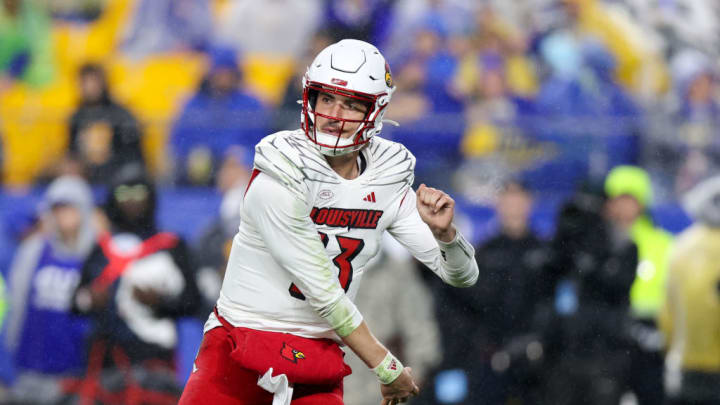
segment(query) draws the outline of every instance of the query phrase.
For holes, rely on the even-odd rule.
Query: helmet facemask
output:
[[[385,109],[385,104],[376,109],[378,96],[313,82],[309,82],[305,87],[302,101],[303,109],[303,129],[310,140],[318,146],[323,154],[334,156],[349,153],[360,149],[371,140],[373,134],[377,132],[376,119],[379,113]],[[360,102],[367,106],[367,111],[362,119],[349,119],[318,113],[315,109],[319,93],[327,93],[351,98]],[[323,133],[316,127],[316,117],[321,117],[331,121],[340,122],[339,135]],[[352,136],[345,138],[341,137],[346,126],[359,124]]]
[[[331,156],[341,155],[359,150],[371,141],[372,137],[381,131],[386,108],[395,90],[388,64],[378,50],[371,44],[359,40],[347,39],[329,46],[319,53],[310,65],[303,79],[303,94],[301,120],[302,128],[309,140],[315,144],[321,153]],[[318,95],[321,93],[351,98],[367,105],[368,109],[363,118],[354,120],[317,113]],[[316,118],[320,117],[339,124],[339,133],[333,125],[331,134],[322,132],[324,124],[318,125]],[[349,137],[343,138],[343,130],[356,125],[359,127]]]

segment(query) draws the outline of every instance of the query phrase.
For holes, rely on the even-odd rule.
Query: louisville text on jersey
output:
[[[352,228],[373,229],[377,228],[378,223],[384,211],[379,210],[355,209],[329,208],[327,207],[323,208],[314,207],[310,213],[310,217],[316,225],[326,225],[332,227],[345,227]]]

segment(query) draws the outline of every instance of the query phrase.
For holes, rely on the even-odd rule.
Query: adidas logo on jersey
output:
[[[369,194],[364,198],[363,197],[363,201],[372,202],[376,202],[376,200],[374,192],[372,192]]]

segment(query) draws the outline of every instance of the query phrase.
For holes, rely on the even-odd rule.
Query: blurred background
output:
[[[397,88],[387,115],[401,126],[385,128],[381,136],[404,144],[417,156],[416,181],[451,192],[458,205],[457,224],[477,248],[481,277],[476,287],[458,292],[444,287],[391,242],[369,271],[359,305],[374,331],[418,374],[425,390],[413,403],[494,404],[603,404],[720,403],[720,348],[711,364],[688,364],[684,355],[665,366],[678,315],[668,307],[667,273],[676,235],[690,227],[694,219],[680,202],[697,184],[720,173],[720,107],[717,87],[720,50],[720,2],[705,0],[4,0],[0,1],[0,276],[0,315],[3,343],[0,355],[0,403],[172,403],[190,373],[204,322],[217,296],[256,142],[273,131],[299,128],[301,76],[316,53],[339,38],[358,38],[375,44],[389,61]],[[362,364],[352,359],[355,373],[346,380],[346,403],[379,403],[378,384]],[[132,234],[132,247],[151,240],[149,253],[139,254],[131,247],[112,252],[103,235]],[[389,316],[373,295],[394,288],[407,290]],[[720,329],[707,323],[701,332],[717,340]],[[105,271],[113,265],[132,269],[112,276]],[[143,266],[171,269],[148,276]]]

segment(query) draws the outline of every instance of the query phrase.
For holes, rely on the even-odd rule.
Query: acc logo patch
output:
[[[326,200],[331,198],[335,195],[334,194],[331,190],[327,189],[323,189],[325,190],[321,190],[318,194],[318,197],[323,200]]]
[[[385,81],[387,86],[389,87],[393,87],[394,84],[390,68],[388,63],[386,61],[385,66]]]
[[[280,353],[282,357],[296,364],[299,359],[305,359],[305,355],[300,351],[296,349],[284,342],[283,341],[283,346]]]

